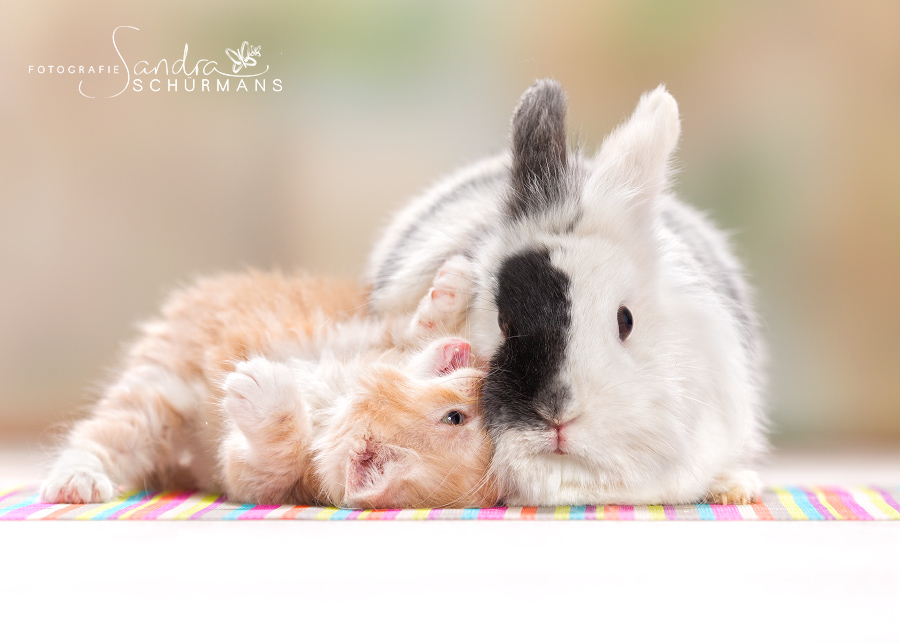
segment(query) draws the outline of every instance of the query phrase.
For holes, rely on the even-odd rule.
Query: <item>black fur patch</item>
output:
[[[558,416],[567,398],[567,392],[558,382],[558,373],[564,361],[570,321],[569,281],[567,276],[551,264],[549,252],[545,250],[533,250],[506,258],[500,269],[495,298],[506,336],[491,361],[483,392],[484,407],[489,430],[495,431],[507,428],[543,427]]]
[[[507,205],[512,219],[529,216],[559,201],[564,196],[568,162],[565,127],[566,109],[565,95],[557,82],[547,79],[537,82],[528,89],[522,97],[513,116],[512,127],[512,173]]]

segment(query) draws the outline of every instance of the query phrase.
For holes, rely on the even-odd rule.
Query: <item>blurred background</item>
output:
[[[900,4],[893,2],[567,1],[193,2],[121,3],[34,0],[0,5],[0,144],[0,444],[51,444],[56,425],[80,413],[141,320],[153,315],[167,292],[196,275],[254,266],[359,276],[378,229],[397,208],[448,170],[505,147],[510,114],[523,90],[539,77],[555,77],[568,92],[570,137],[592,150],[632,110],[641,93],[665,82],[684,115],[677,192],[729,228],[755,282],[772,349],[771,388],[775,443],[785,445],[900,443],[900,37]],[[130,85],[139,62],[175,64],[188,44],[187,68],[204,58],[231,74],[226,48],[238,51],[243,40],[261,48],[255,73],[267,67],[265,92],[250,82],[243,92],[232,77],[228,91],[190,91],[183,74],[161,71],[160,92]],[[69,66],[119,66],[118,74],[68,73]]]

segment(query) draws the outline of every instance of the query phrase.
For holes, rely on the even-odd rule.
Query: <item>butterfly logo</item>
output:
[[[238,51],[232,49],[226,48],[226,53],[233,64],[233,73],[237,73],[247,67],[255,66],[258,62],[253,58],[261,56],[261,45],[254,47],[250,45],[248,41],[244,41]]]

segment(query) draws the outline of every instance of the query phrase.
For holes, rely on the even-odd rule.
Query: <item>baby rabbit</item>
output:
[[[749,289],[726,237],[707,218],[669,193],[670,163],[681,132],[677,103],[662,86],[643,96],[632,116],[606,139],[593,158],[567,148],[564,93],[556,82],[541,79],[524,93],[512,119],[511,152],[465,168],[437,185],[394,217],[370,258],[371,306],[379,314],[410,312],[427,291],[437,269],[459,296],[448,308],[443,331],[467,335],[476,354],[490,361],[482,392],[485,417],[495,450],[491,469],[509,504],[669,504],[698,502],[749,503],[758,499],[762,486],[752,467],[767,445],[763,392],[763,349]]]

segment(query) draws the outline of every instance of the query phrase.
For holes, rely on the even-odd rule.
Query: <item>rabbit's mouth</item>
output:
[[[564,421],[545,420],[536,426],[526,427],[507,427],[507,430],[498,433],[495,439],[505,441],[511,440],[521,446],[528,445],[527,450],[534,456],[547,456],[557,459],[569,459],[581,457],[582,451],[573,435],[578,416]]]
[[[572,450],[571,439],[569,432],[570,426],[578,419],[577,417],[566,421],[560,422],[550,422],[545,431],[549,438],[549,450],[556,455],[566,455],[570,454]]]

